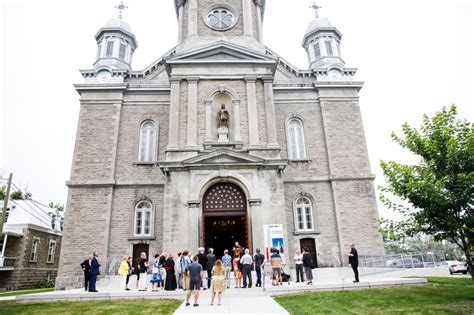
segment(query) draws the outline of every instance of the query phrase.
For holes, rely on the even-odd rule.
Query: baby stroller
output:
[[[290,281],[289,283],[291,277],[292,276],[286,273],[285,272],[282,267],[281,272],[282,278],[282,282],[287,282],[289,286],[290,285]]]
[[[291,275],[287,274],[283,269],[284,268],[280,268],[281,272],[282,283],[283,282],[287,282],[289,286],[290,284],[289,280],[290,282]],[[274,275],[272,277],[272,284],[275,285],[274,282],[275,284],[276,279]]]

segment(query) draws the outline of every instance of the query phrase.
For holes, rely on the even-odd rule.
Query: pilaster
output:
[[[240,116],[240,100],[235,100],[233,101],[234,109],[234,139],[237,143],[238,142],[242,141],[241,135]]]
[[[197,25],[198,13],[198,9],[197,0],[188,0],[188,36],[198,35],[197,34],[197,29],[198,29]]]
[[[197,97],[198,99],[197,91],[197,87],[199,78],[187,78],[188,86],[188,95],[187,118],[187,147],[197,147]]]
[[[169,136],[168,149],[178,149],[179,123],[179,108],[180,90],[181,78],[171,78],[170,106],[169,131]]]
[[[279,145],[277,141],[276,121],[275,112],[274,102],[273,87],[273,79],[264,79],[265,104],[266,117],[267,135],[267,144],[268,148],[279,148]]]
[[[206,100],[205,103],[205,114],[206,132],[206,136],[205,141],[212,141],[212,121],[211,123],[212,115],[212,100]]]
[[[253,32],[252,11],[252,0],[242,0],[242,4],[243,12],[242,11],[243,18],[244,32],[244,36],[253,36]]]
[[[256,77],[248,77],[244,79],[246,80],[247,99],[248,110],[249,136],[249,147],[257,147],[260,145],[259,138],[258,113],[257,108],[256,85]]]
[[[189,228],[188,231],[188,247],[186,248],[193,249],[197,249],[200,245],[200,241],[199,237],[201,234],[201,230],[200,225],[201,227],[200,208],[200,201],[188,201],[188,212],[189,216],[188,223]]]

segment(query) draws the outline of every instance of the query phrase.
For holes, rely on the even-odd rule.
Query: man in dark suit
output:
[[[196,255],[198,258],[198,262],[202,267],[204,271],[206,271],[208,267],[208,259],[207,257],[204,253],[204,248],[200,247],[202,248],[198,248],[198,255]],[[204,287],[204,281],[202,281],[201,286],[205,291],[206,289],[206,287]]]
[[[98,261],[98,253],[94,251],[92,260],[91,261],[89,273],[90,273],[89,288],[89,292],[98,292],[96,289],[96,283],[97,277],[100,273],[99,274],[99,269],[100,265]]]
[[[358,263],[358,254],[353,243],[350,243],[349,245],[351,249],[347,256],[349,256],[349,263],[354,271],[355,277],[354,283],[359,283]]]
[[[89,255],[88,258],[83,261],[80,265],[84,273],[85,289],[85,291],[88,291],[90,276],[89,269],[90,271],[91,261],[93,257],[92,255]]]

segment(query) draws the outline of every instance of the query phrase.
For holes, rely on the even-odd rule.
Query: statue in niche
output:
[[[218,128],[228,128],[229,126],[229,113],[225,107],[225,104],[222,104],[217,116],[218,116]]]

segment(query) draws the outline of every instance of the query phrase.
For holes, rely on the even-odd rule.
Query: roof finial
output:
[[[315,10],[315,17],[316,19],[319,18],[319,12],[317,11],[323,7],[319,6],[316,2],[312,2],[314,3],[309,7]]]
[[[122,19],[122,14],[123,10],[124,10],[128,8],[128,6],[126,6],[123,2],[122,0],[116,7],[115,5],[116,10],[117,8],[119,12],[118,17],[118,19]]]

